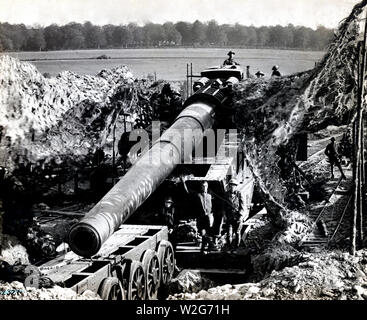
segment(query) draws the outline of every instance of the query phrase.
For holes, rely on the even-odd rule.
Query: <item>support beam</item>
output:
[[[367,28],[367,10],[366,13],[366,17],[364,27],[364,31],[363,42],[359,51],[359,56],[363,59],[359,65],[358,74],[358,89],[357,112],[355,142],[356,149],[354,163],[355,169],[354,192],[354,202],[352,220],[351,252],[354,255],[363,238],[362,225],[362,212],[363,208],[362,189],[363,173],[362,169],[363,163],[363,146],[362,142],[363,124],[362,120],[363,116],[363,101],[365,93],[365,86],[364,86],[366,63],[366,50]]]

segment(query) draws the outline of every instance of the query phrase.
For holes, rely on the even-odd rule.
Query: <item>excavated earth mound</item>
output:
[[[202,290],[197,293],[190,292],[171,295],[168,299],[177,300],[197,299],[220,300],[267,300],[271,299],[280,300],[308,300],[313,299],[332,300],[367,300],[367,250],[359,250],[355,256],[341,252],[322,252],[315,254],[304,253],[300,258],[300,263],[291,267],[286,267],[279,271],[272,271],[270,275],[262,281],[255,283],[249,283],[234,285],[227,285],[211,288],[207,290]]]
[[[0,161],[0,165],[7,168],[11,173],[21,162],[24,166],[29,163],[36,164],[42,162],[47,163],[52,160],[58,164],[63,163],[67,164],[80,162],[98,147],[108,147],[108,138],[116,121],[120,120],[119,114],[128,113],[127,122],[134,123],[140,114],[150,103],[150,99],[153,95],[161,90],[163,83],[153,83],[148,81],[135,79],[126,66],[120,66],[110,70],[103,70],[95,76],[85,75],[81,76],[75,73],[64,71],[54,78],[44,78],[33,65],[18,60],[8,56],[0,56],[0,63]]]
[[[82,295],[77,295],[72,289],[64,288],[57,286],[50,289],[43,288],[39,289],[34,288],[30,287],[25,288],[21,282],[15,281],[8,283],[0,281],[0,300],[65,300],[101,300],[101,298],[90,290],[85,291]]]
[[[0,261],[5,261],[11,265],[18,263],[25,265],[29,264],[28,254],[26,248],[19,242],[20,241],[13,236],[12,236],[6,234],[2,235],[2,241],[0,244]]]

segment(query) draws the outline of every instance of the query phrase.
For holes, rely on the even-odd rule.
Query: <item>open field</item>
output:
[[[205,68],[209,66],[218,65],[225,59],[228,49],[218,48],[211,48],[207,49],[199,48],[180,48],[174,49],[171,48],[167,49],[125,49],[58,51],[40,52],[25,52],[1,53],[2,54],[8,54],[21,60],[31,61],[38,69],[42,73],[47,72],[54,76],[60,72],[66,70],[76,72],[80,74],[95,74],[102,69],[107,68],[112,68],[118,65],[124,64],[128,66],[135,75],[140,78],[145,77],[149,74],[156,72],[158,78],[168,80],[181,80],[185,79],[186,73],[186,64],[192,62],[193,64],[193,72],[198,73]],[[316,62],[322,58],[324,52],[263,49],[235,49],[236,54],[235,59],[242,65],[251,65],[250,71],[254,73],[258,70],[265,72],[265,77],[269,77],[271,73],[271,67],[276,64],[279,65],[282,74],[289,74],[313,68]],[[100,60],[92,59],[104,54],[112,58],[105,60]]]

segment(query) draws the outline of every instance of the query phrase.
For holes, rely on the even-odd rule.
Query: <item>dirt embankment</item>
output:
[[[31,287],[25,288],[22,282],[15,281],[10,283],[0,282],[0,300],[65,300],[101,300],[101,298],[96,294],[89,290],[85,291],[82,295],[75,294],[77,293],[71,289],[66,288],[62,288],[58,286],[48,289],[44,288],[38,289]]]
[[[144,79],[140,80],[135,78],[126,66],[120,66],[113,69],[100,71],[96,76],[82,75],[66,71],[53,78],[44,78],[33,65],[7,56],[0,56],[0,126],[1,130],[0,149],[0,165],[7,168],[11,172],[20,166],[26,166],[30,164],[35,166],[51,162],[71,164],[76,165],[81,162],[98,147],[104,147],[107,153],[111,153],[111,138],[113,126],[118,122],[118,129],[123,128],[123,114],[129,114],[125,119],[128,124],[145,123],[152,117],[154,99],[164,86],[164,81],[153,82]]]
[[[315,299],[322,300],[362,300],[367,299],[367,250],[359,250],[355,256],[340,251],[330,252],[322,252],[315,254],[303,253],[300,258],[300,262],[296,266],[286,267],[279,271],[272,271],[270,275],[260,282],[220,286],[192,293],[191,292],[175,294],[168,298],[173,300],[180,299],[239,300],[311,300]]]

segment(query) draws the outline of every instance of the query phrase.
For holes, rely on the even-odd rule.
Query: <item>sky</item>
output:
[[[358,0],[0,0],[0,22],[23,23],[28,26],[36,24],[44,26],[54,23],[61,25],[71,22],[82,22],[89,21],[96,25],[113,24],[126,24],[130,22],[135,22],[141,25],[147,22],[162,23],[169,21],[175,22],[180,21],[192,22],[197,19],[203,22],[215,19],[221,24],[227,23],[232,24],[237,23],[256,26],[269,25],[286,25],[290,23],[315,28],[319,25],[323,25],[329,28],[336,28],[339,22],[347,16]]]

